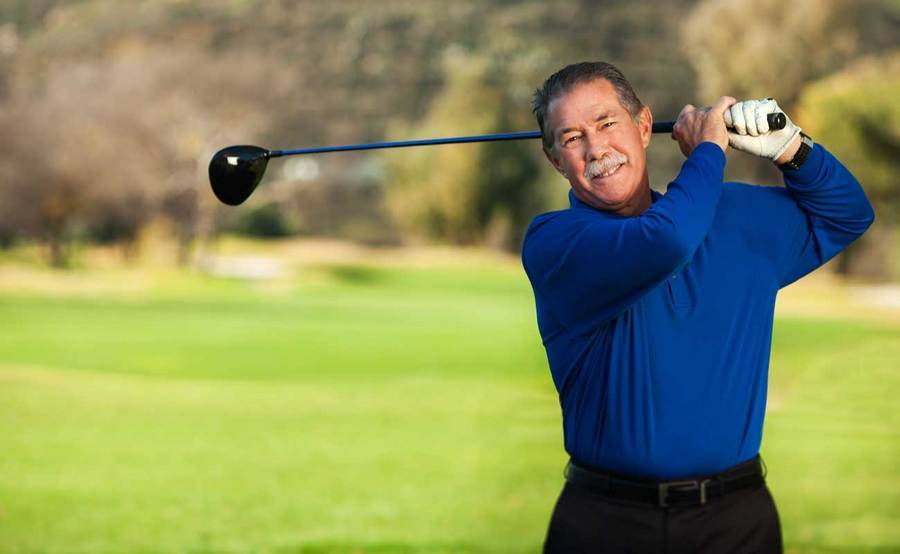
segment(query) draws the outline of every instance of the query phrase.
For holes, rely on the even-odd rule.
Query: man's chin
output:
[[[609,211],[617,211],[627,207],[629,204],[630,198],[605,198],[600,200],[603,206],[603,209]]]
[[[611,183],[604,183],[598,187],[592,182],[591,196],[599,203],[609,209],[624,207],[633,197],[634,189],[625,190],[625,187],[618,187]]]
[[[606,211],[614,211],[627,205],[629,198],[625,196],[599,194],[592,192],[583,193],[578,195],[581,200],[593,207]]]
[[[633,187],[626,187],[614,182],[608,178],[604,179],[593,179],[590,187],[582,191],[577,195],[584,202],[593,207],[604,211],[616,213],[629,210],[635,202],[638,195],[637,189]]]

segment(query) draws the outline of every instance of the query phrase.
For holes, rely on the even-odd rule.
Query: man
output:
[[[567,480],[556,503],[545,540],[545,552],[755,552],[781,552],[780,522],[758,458],[766,399],[767,375],[776,291],[817,268],[863,234],[873,220],[873,211],[857,181],[830,153],[800,132],[789,119],[784,130],[769,131],[766,115],[780,110],[774,100],[740,102],[724,95],[708,110],[685,105],[672,132],[687,159],[665,195],[650,190],[645,154],[651,139],[652,117],[618,69],[604,62],[569,65],[550,77],[535,94],[534,107],[548,160],[570,182],[570,208],[540,215],[531,223],[523,243],[523,264],[534,289],[538,324],[562,407],[565,448],[571,459],[566,468]],[[786,188],[722,182],[728,147],[771,159],[783,171]]]

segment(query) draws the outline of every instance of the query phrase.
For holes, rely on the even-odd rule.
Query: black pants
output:
[[[655,553],[766,554],[783,552],[779,519],[773,498],[765,484],[733,491],[721,497],[712,498],[704,505],[664,508],[641,502],[610,497],[566,482],[554,508],[544,545],[544,554],[615,553]]]

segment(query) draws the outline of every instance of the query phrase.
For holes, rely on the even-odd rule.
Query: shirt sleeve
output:
[[[523,246],[523,262],[539,304],[564,326],[588,330],[616,316],[688,262],[710,229],[722,190],[725,159],[723,150],[715,143],[705,142],[696,147],[665,194],[638,217],[621,217],[591,209],[570,209],[537,218],[528,229]]]
[[[779,288],[784,287],[824,264],[863,234],[874,221],[874,211],[858,181],[838,160],[819,144],[815,144],[809,158],[798,170],[784,170],[784,178],[787,191],[796,204],[787,214],[787,219],[782,227],[784,240],[776,241],[782,245],[777,261]]]

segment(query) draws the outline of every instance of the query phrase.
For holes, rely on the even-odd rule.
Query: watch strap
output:
[[[795,170],[800,168],[807,159],[812,150],[814,144],[811,138],[802,132],[800,132],[801,143],[799,148],[791,160],[777,166],[782,170]]]

